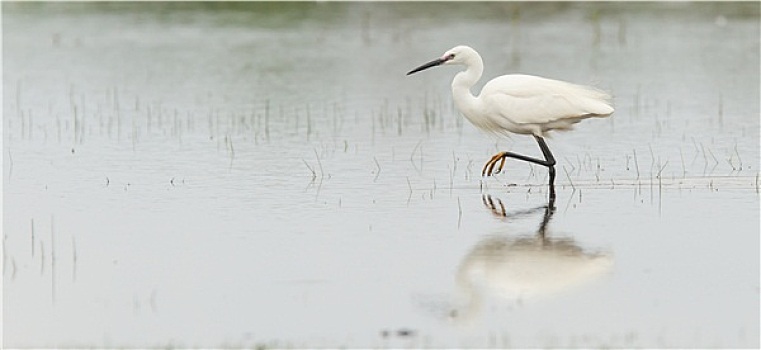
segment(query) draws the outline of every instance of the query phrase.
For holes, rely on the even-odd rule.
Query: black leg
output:
[[[489,194],[482,195],[482,200],[484,204],[493,214],[501,219],[510,219],[532,214],[543,209],[544,213],[542,221],[537,231],[537,235],[541,238],[543,243],[546,238],[546,231],[548,224],[552,218],[556,209],[555,204],[555,198],[551,197],[547,205],[534,208],[507,213],[505,207],[500,199],[496,197],[496,203]]]
[[[545,211],[542,222],[537,232],[540,237],[544,240],[546,237],[546,233],[545,235],[547,225],[552,217],[555,211],[555,206],[554,186],[550,185],[551,193],[550,198],[546,208],[545,206]]]
[[[505,158],[509,157],[537,164],[542,165],[548,168],[549,172],[550,200],[555,200],[555,195],[554,182],[556,174],[554,166],[556,164],[556,160],[547,146],[543,138],[535,135],[534,138],[537,141],[545,159],[543,160],[522,155],[507,151],[498,153],[489,160],[485,165],[482,171],[482,176],[492,175],[497,162],[501,162],[496,172],[498,173],[501,171],[504,164]]]
[[[557,163],[545,142],[543,138],[538,136],[534,136],[539,145],[547,163],[543,165],[548,166],[549,172],[550,200],[554,201],[555,197],[554,181],[555,179],[556,173],[554,165]]]

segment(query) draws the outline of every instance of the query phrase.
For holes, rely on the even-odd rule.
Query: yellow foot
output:
[[[482,176],[491,176],[494,174],[499,174],[502,170],[504,166],[506,158],[505,152],[499,152],[492,157],[484,166],[482,170]],[[494,169],[496,165],[499,161],[499,165],[497,169],[495,173]]]

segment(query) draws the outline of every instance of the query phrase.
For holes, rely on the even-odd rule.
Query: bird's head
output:
[[[459,45],[445,52],[441,57],[420,66],[407,73],[409,75],[429,68],[441,65],[466,65],[472,60],[478,56],[477,52],[473,49],[467,46]]]

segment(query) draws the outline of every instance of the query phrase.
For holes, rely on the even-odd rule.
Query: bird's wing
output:
[[[485,85],[482,90],[481,97],[494,114],[500,115],[517,124],[541,124],[565,119],[580,118],[587,116],[602,116],[611,114],[613,110],[609,102],[610,96],[603,92],[594,88],[539,77],[522,75],[507,75],[496,78]]]

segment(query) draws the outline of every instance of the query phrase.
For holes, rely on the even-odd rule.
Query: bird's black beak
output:
[[[417,72],[433,67],[440,65],[447,61],[447,59],[443,58],[438,58],[438,59],[431,61],[420,66],[408,72],[406,75],[410,75]]]

